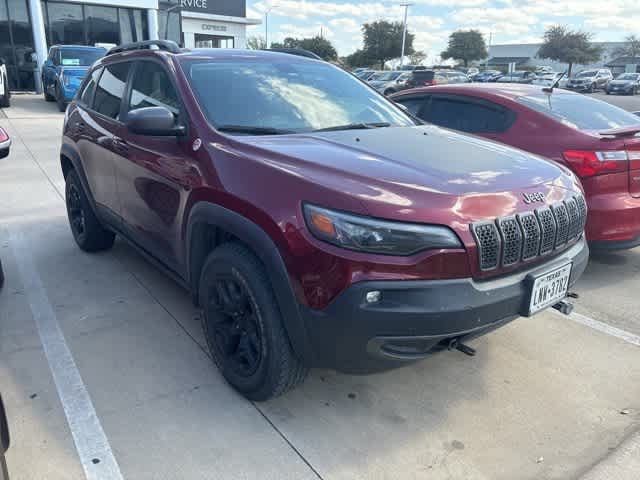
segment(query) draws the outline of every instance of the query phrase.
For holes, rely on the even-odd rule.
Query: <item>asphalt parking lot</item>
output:
[[[457,353],[443,353],[406,368],[362,378],[315,370],[302,387],[276,400],[258,404],[248,402],[227,386],[208,357],[196,310],[191,305],[189,295],[118,239],[112,251],[89,256],[75,246],[67,224],[58,154],[63,115],[39,96],[16,94],[0,120],[14,140],[11,155],[0,162],[0,253],[8,282],[0,293],[0,390],[7,405],[13,442],[7,458],[11,478],[28,480],[123,479],[521,479],[636,478],[640,467],[640,268],[640,249],[594,256],[577,287],[576,313],[569,318],[552,311],[517,321],[470,344],[479,351],[474,359]],[[80,444],[74,434],[89,421],[104,433],[90,445]],[[630,110],[640,110],[640,97],[609,97],[599,92],[596,96]],[[88,405],[65,398],[60,383],[67,382]],[[59,356],[42,348],[53,339]],[[78,378],[60,377],[60,371],[79,371]],[[66,364],[52,364],[51,358],[65,358]]]

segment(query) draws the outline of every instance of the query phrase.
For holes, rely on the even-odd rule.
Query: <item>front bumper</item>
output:
[[[611,86],[607,86],[605,90],[609,93],[614,93],[628,94],[633,93],[634,89],[635,88],[632,85],[628,86],[621,87]]]
[[[582,91],[586,91],[590,89],[591,87],[591,83],[586,83],[584,84],[567,84],[565,88],[571,90]]]
[[[506,276],[485,281],[476,281],[470,278],[448,280],[402,281],[365,281],[353,284],[323,310],[304,309],[302,313],[305,318],[313,352],[313,366],[333,369],[351,373],[368,373],[391,368],[422,358],[444,348],[453,338],[462,341],[485,334],[524,314],[528,307],[531,278],[571,261],[573,262],[570,285],[576,282],[586,267],[589,254],[587,243],[584,238],[558,256],[541,265]],[[373,290],[382,291],[382,301],[370,305],[365,300],[365,294]]]

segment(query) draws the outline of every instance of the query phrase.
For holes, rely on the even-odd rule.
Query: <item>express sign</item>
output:
[[[183,11],[206,13],[227,16],[246,17],[246,4],[245,0],[180,0],[180,6]]]

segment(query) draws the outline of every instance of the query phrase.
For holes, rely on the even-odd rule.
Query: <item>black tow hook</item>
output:
[[[475,356],[476,350],[473,348],[460,342],[457,338],[455,338],[450,340],[448,346],[448,350],[457,350],[469,356]]]
[[[565,315],[569,315],[572,313],[574,306],[570,303],[563,300],[553,305],[553,308],[557,310],[561,313]]]

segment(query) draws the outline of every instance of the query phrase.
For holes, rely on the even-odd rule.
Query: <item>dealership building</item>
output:
[[[40,91],[40,71],[50,46],[56,44],[101,45],[115,45],[128,42],[152,39],[170,39],[187,48],[244,48],[246,43],[246,26],[259,24],[260,20],[246,18],[246,0],[80,0],[0,0],[0,58],[6,63],[9,82],[12,90]]]
[[[556,71],[563,71],[567,69],[567,64],[537,57],[537,53],[542,44],[504,44],[489,46],[489,56],[487,63],[490,68],[507,69],[510,64],[515,64],[516,69],[527,68],[533,68],[539,66],[550,66]],[[599,61],[588,64],[578,64],[573,66],[573,72],[578,72],[585,69],[602,68],[610,68],[614,74],[630,71],[640,71],[640,58],[619,56],[619,49],[627,44],[623,42],[593,42],[602,48],[602,56]]]

